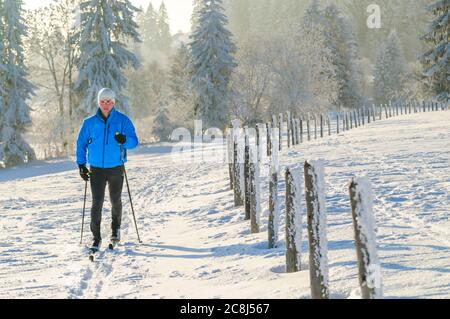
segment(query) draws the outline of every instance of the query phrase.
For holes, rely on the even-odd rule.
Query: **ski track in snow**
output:
[[[386,298],[450,298],[450,223],[448,219],[450,208],[450,111],[407,115],[376,122],[341,134],[302,144],[288,150],[285,144],[280,155],[281,173],[279,191],[281,215],[278,249],[267,250],[268,184],[269,163],[266,157],[261,168],[262,226],[260,234],[251,235],[249,222],[243,220],[243,208],[233,208],[233,195],[229,188],[227,165],[211,163],[173,163],[166,146],[145,146],[131,153],[127,168],[142,244],[138,244],[125,184],[123,196],[123,242],[115,251],[107,251],[110,221],[110,208],[108,195],[104,205],[102,229],[103,246],[94,263],[89,262],[86,248],[91,239],[89,230],[90,192],[88,196],[83,247],[79,243],[84,185],[80,180],[75,164],[71,165],[66,161],[25,165],[17,175],[11,168],[0,172],[0,298],[309,298],[307,232],[303,230],[302,247],[302,271],[287,275],[284,270],[284,168],[288,165],[302,165],[305,160],[323,158],[325,168],[330,291],[332,298],[359,298],[356,257],[348,191],[350,179],[356,175],[367,175],[373,186],[378,252],[382,267],[383,292]]]

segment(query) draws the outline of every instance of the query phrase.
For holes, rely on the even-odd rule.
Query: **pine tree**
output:
[[[129,112],[128,98],[122,94],[127,82],[123,70],[130,64],[136,69],[139,64],[137,57],[126,48],[125,42],[129,40],[140,41],[137,29],[138,27],[133,18],[138,9],[131,4],[129,0],[85,0],[80,4],[81,16],[81,26],[77,36],[80,40],[80,57],[78,63],[79,75],[75,87],[81,94],[80,109],[85,114],[92,113],[97,107],[97,92],[104,87],[109,87],[117,93],[116,106],[124,111]]]
[[[226,25],[228,21],[223,12],[222,0],[203,0],[203,4],[196,29],[191,37],[192,42],[190,44],[192,55],[192,61],[191,65],[192,73],[192,85],[196,95],[197,103],[196,101],[195,112],[196,116],[203,118],[204,123],[204,127],[222,127],[226,124],[229,111],[230,83],[231,74],[236,65],[233,55],[235,51],[235,46],[231,40],[232,34],[227,30]]]
[[[357,69],[358,49],[357,41],[350,24],[343,16],[336,5],[331,5],[326,8],[324,13],[326,42],[327,46],[331,51],[333,56],[333,64],[336,70],[336,76],[339,87],[339,94],[337,104],[340,105],[353,108],[360,107],[362,102],[360,81],[361,75],[361,71]]]
[[[172,127],[169,120],[167,108],[165,104],[161,104],[159,108],[156,116],[154,120],[153,125],[152,134],[156,137],[157,137],[159,141],[168,141],[170,138],[171,130],[172,132]]]
[[[191,18],[191,29],[192,31],[196,30],[200,13],[201,9],[203,5],[203,0],[193,0],[193,12]]]
[[[159,47],[161,52],[166,55],[166,56],[170,54],[171,47],[171,43],[172,39],[171,36],[169,23],[169,19],[166,7],[164,2],[163,0],[159,9],[157,21],[157,25],[159,36]]]
[[[381,47],[377,55],[374,73],[374,90],[375,100],[379,103],[385,104],[391,101],[396,101],[402,98],[406,98],[405,94],[406,82],[408,79],[409,72],[407,63],[403,53],[400,41],[395,31],[392,31],[389,36]]]
[[[0,96],[0,164],[9,167],[18,165],[36,158],[33,150],[30,146],[24,139],[22,135],[25,131],[27,126],[31,123],[30,110],[27,102],[34,93],[34,87],[27,79],[28,71],[24,64],[24,58],[23,39],[26,34],[26,27],[23,21],[22,1],[14,0],[5,0],[0,3],[0,34],[2,41],[0,48],[0,79],[1,83]]]
[[[193,118],[193,95],[190,86],[190,81],[191,75],[189,69],[189,65],[191,56],[188,47],[183,43],[171,60],[171,66],[169,76],[170,98],[173,104],[173,108],[178,121],[179,121],[179,125],[186,127]]]
[[[439,0],[428,7],[428,10],[432,12],[436,19],[430,24],[426,34],[422,38],[433,47],[423,55],[421,59],[425,69],[425,76],[429,78],[432,83],[432,88],[438,99],[442,101],[450,101],[450,15],[450,0]]]

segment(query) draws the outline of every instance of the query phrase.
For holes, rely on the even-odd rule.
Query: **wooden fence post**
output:
[[[269,207],[268,230],[268,248],[271,249],[277,247],[278,237],[278,233],[280,218],[279,204],[278,197],[278,167],[277,158],[271,157],[270,169],[269,198]]]
[[[259,163],[261,159],[261,155],[260,148],[261,150],[260,143],[261,145],[260,134],[260,123],[256,124],[256,148],[258,161]]]
[[[331,118],[329,112],[327,116],[328,131],[328,135],[331,136]]]
[[[249,170],[250,180],[250,215],[251,229],[251,233],[259,233],[260,229],[260,216],[261,212],[260,189],[260,170],[258,161],[255,153],[251,148],[250,153],[250,166]]]
[[[339,112],[337,112],[337,122],[336,120],[337,124],[337,134],[340,134],[340,119]]]
[[[234,143],[233,143],[231,130],[232,129],[228,128],[226,136],[227,146],[227,160],[229,171],[230,185],[230,189],[233,190],[234,188],[234,184],[233,165],[233,147]]]
[[[283,140],[283,115],[281,112],[279,115],[279,148],[280,152],[282,150]]]
[[[301,270],[301,236],[302,226],[301,221],[302,203],[301,198],[302,194],[300,173],[299,170],[287,168],[285,173],[286,179],[286,231],[286,272],[289,273],[296,272]]]
[[[347,122],[347,112],[343,111],[345,112],[342,112],[342,130],[343,132],[348,131]]]
[[[300,135],[299,133],[300,139],[300,143],[303,143],[303,120],[301,117],[299,121],[300,123],[299,122],[300,128],[300,133],[299,131]]]
[[[308,114],[307,123],[307,138],[309,142],[311,140],[310,125],[310,118]]]
[[[292,144],[291,133],[291,128],[292,130],[291,122],[292,118],[291,117],[291,112],[289,111],[287,111],[287,144],[289,149],[293,143]]]
[[[249,220],[250,218],[250,152],[249,137],[247,129],[245,129],[245,159],[244,168],[245,190],[245,197],[244,201],[245,205],[245,220]]]
[[[372,205],[372,194],[369,182],[367,178],[359,178],[352,180],[349,189],[355,235],[355,240],[358,262],[359,276],[359,280],[363,299],[377,299],[382,298],[381,273],[381,266],[377,256],[375,226]]]
[[[317,116],[315,112],[314,115],[314,138],[317,139]]]
[[[323,114],[320,114],[320,137],[323,138],[324,136],[324,123]]]
[[[296,139],[296,124],[295,126],[296,121],[295,117],[292,117],[291,122],[290,136],[291,140],[291,145],[294,146],[297,144]]]
[[[352,112],[349,113],[350,123],[350,129],[353,129],[353,121]]]
[[[244,187],[243,178],[244,177],[241,173],[242,159],[241,161],[240,154],[240,140],[239,135],[235,135],[234,140],[234,148],[233,146],[234,152],[234,168],[233,166],[234,174],[234,201],[235,207],[243,206],[242,188]]]
[[[311,287],[312,299],[329,299],[328,276],[327,244],[326,227],[325,187],[323,163],[319,161],[313,162],[305,162],[304,170],[305,180],[305,195],[306,199],[308,228],[309,246],[309,258]]]

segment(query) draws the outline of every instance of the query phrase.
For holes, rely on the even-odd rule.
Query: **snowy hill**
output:
[[[148,146],[129,153],[130,162],[127,166],[134,203],[143,244],[138,245],[127,197],[124,192],[123,245],[115,252],[103,252],[96,263],[90,263],[79,241],[84,186],[74,164],[68,162],[34,163],[19,168],[0,170],[0,298],[310,298],[306,231],[303,232],[302,262],[303,272],[285,274],[284,217],[282,223],[279,248],[267,250],[268,167],[267,158],[262,172],[263,226],[261,234],[251,235],[249,222],[243,220],[244,208],[233,208],[233,193],[229,190],[228,169],[225,165],[209,163],[193,164],[172,163],[168,147]],[[375,197],[374,209],[377,226],[378,253],[382,264],[383,289],[385,298],[450,298],[450,129],[450,111],[414,114],[380,121],[341,134],[310,142],[282,152],[279,163],[283,166],[301,163],[306,159],[324,158],[327,187],[327,209],[330,293],[332,298],[359,298],[356,257],[348,191],[348,184],[352,176],[366,174],[371,181]],[[102,227],[103,238],[109,238],[110,204],[105,202]],[[91,240],[86,219],[85,246]],[[279,196],[284,196],[284,189],[280,188]]]

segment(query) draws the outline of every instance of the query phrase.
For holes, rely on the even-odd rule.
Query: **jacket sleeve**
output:
[[[87,149],[89,136],[86,121],[83,121],[83,125],[80,129],[77,140],[77,148],[76,153],[77,161],[76,161],[78,165],[85,165],[87,162]]]
[[[134,125],[133,124],[130,119],[126,118],[125,123],[123,129],[123,133],[126,137],[126,141],[123,145],[125,149],[132,149],[136,148],[139,142],[136,134]]]

